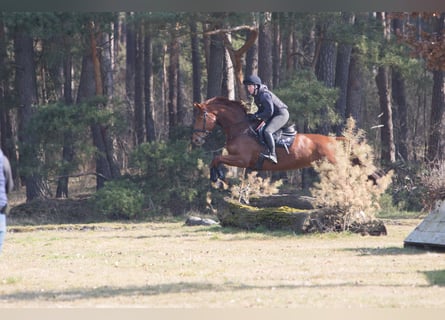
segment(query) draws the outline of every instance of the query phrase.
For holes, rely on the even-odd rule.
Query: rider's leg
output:
[[[277,163],[277,159],[275,149],[275,142],[273,137],[273,133],[275,132],[285,125],[289,118],[289,114],[287,109],[280,109],[277,115],[272,118],[266,126],[263,133],[264,138],[269,150],[269,155],[262,155],[266,158],[271,160],[272,162]]]
[[[273,137],[273,133],[268,130],[266,128],[263,133],[264,138],[267,146],[269,150],[269,154],[263,154],[264,157],[271,160],[272,162],[276,164],[277,163],[277,159],[275,149],[275,142]]]

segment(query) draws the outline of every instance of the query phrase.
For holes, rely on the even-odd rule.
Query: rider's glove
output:
[[[249,120],[254,121],[260,120],[256,114],[248,114],[248,116]]]

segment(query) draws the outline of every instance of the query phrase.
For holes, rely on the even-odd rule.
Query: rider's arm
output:
[[[261,95],[260,100],[261,106],[262,104],[262,108],[261,112],[257,112],[256,116],[261,119],[265,121],[269,120],[272,116],[274,112],[274,107],[271,94],[267,92],[265,92],[265,93]]]

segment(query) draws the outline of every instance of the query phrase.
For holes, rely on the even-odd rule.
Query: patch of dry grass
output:
[[[212,307],[236,308],[243,307],[383,307],[387,308],[438,307],[445,305],[445,260],[443,254],[403,247],[403,240],[420,220],[387,221],[388,236],[372,237],[346,233],[334,234],[295,235],[288,233],[260,233],[239,231],[217,227],[185,227],[182,222],[160,222],[132,224],[116,223],[103,223],[95,224],[33,227],[8,233],[0,260],[0,307],[109,307],[138,306],[162,308],[177,307],[193,308]]]

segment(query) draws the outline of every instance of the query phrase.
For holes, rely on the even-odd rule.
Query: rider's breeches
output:
[[[289,114],[287,109],[281,109],[279,114],[275,116],[267,123],[265,128],[264,131],[271,134],[275,133],[277,131],[284,126],[287,122],[289,118]]]

